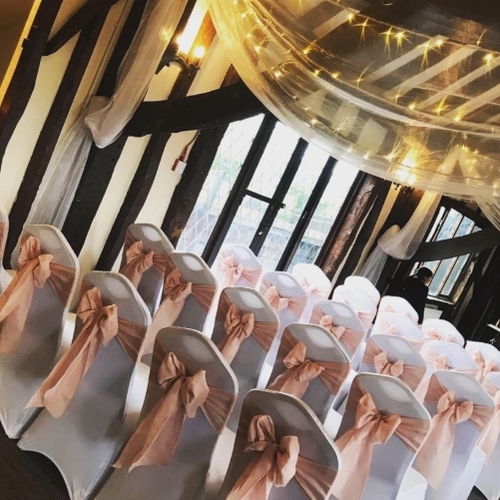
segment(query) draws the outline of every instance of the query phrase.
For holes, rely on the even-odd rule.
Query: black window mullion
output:
[[[284,208],[283,202],[286,195],[300,166],[303,156],[309,144],[303,139],[299,139],[285,170],[272,198],[271,202],[267,208],[250,244],[250,249],[257,255],[258,255],[280,209]]]
[[[226,235],[242,202],[252,178],[258,166],[262,156],[274,130],[277,120],[273,115],[267,114],[263,121],[241,168],[237,178],[220,214],[203,252],[202,257],[209,266],[212,265],[224,241]]]
[[[317,181],[294,229],[279,261],[275,270],[283,271],[287,269],[291,263],[296,253],[298,248],[319,204],[324,193],[329,183],[335,167],[337,160],[331,157],[327,161]]]

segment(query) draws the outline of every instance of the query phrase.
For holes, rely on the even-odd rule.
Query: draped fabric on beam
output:
[[[278,3],[265,0],[242,0],[235,2],[211,0],[210,10],[218,31],[238,72],[249,87],[279,119],[296,130],[306,139],[322,147],[335,157],[349,161],[364,171],[397,183],[456,197],[471,199],[476,198],[491,221],[500,227],[500,169],[496,166],[500,160],[500,136],[497,129],[500,122],[500,85],[487,75],[500,64],[498,46],[490,36],[485,40],[479,36],[489,27],[474,23],[478,33],[476,40],[466,20],[451,15],[443,18],[438,30],[432,33],[405,30],[404,26],[383,22],[358,10],[356,0],[299,2],[287,0]],[[427,14],[423,5],[418,12],[424,27]]]

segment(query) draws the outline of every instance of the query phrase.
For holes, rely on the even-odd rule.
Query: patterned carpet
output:
[[[15,441],[8,438],[0,427],[0,500],[70,500],[64,482],[56,467],[44,456],[34,453],[23,452],[17,446]],[[477,491],[472,493],[468,500],[484,500],[484,496]]]

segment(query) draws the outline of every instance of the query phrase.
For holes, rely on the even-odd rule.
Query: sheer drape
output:
[[[65,138],[56,149],[40,187],[26,223],[48,223],[59,227],[63,224],[73,199],[84,169],[93,140],[98,148],[104,148],[116,140],[146,95],[151,80],[171,39],[188,0],[149,0],[147,4],[138,30],[129,49],[120,66],[115,92],[111,98],[97,96],[92,99],[89,106],[85,108]]]

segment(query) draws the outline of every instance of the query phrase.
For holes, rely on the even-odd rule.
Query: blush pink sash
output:
[[[68,306],[74,291],[76,270],[53,262],[54,257],[50,254],[42,254],[39,240],[31,235],[22,243],[18,260],[19,268],[13,280],[0,298],[0,321],[2,326],[0,336],[0,354],[13,352],[17,349],[31,305],[35,288],[43,288],[47,282],[64,306]]]
[[[365,333],[361,331],[351,329],[340,325],[336,325],[333,323],[333,319],[331,315],[324,315],[322,311],[316,306],[314,305],[310,320],[311,324],[318,324],[334,335],[351,356],[356,352],[359,346],[364,341]]]
[[[3,259],[6,243],[8,232],[8,222],[0,222],[0,260]]]
[[[386,444],[394,433],[415,454],[422,445],[429,430],[430,424],[428,420],[417,419],[393,414],[383,414],[379,412],[371,396],[361,386],[358,381],[354,379],[347,403],[347,410],[355,413],[355,425],[335,441],[342,455],[342,468],[339,472],[332,489],[332,494],[340,500],[359,500],[362,496],[364,487],[370,471],[374,446],[378,444]]]
[[[416,319],[418,320],[417,314],[414,310],[408,309],[404,309],[400,308],[396,309],[392,306],[388,304],[386,304],[382,306],[379,306],[379,313],[383,312],[387,312],[401,314],[407,316],[412,322],[416,324]]]
[[[422,326],[422,331],[428,341],[436,341],[453,342],[457,343],[455,338],[451,335],[450,334],[446,335],[441,335],[437,329],[433,328],[427,328],[424,326]]]
[[[486,458],[485,463],[488,464],[497,445],[500,434],[500,389],[488,379],[483,380],[483,387],[493,399],[495,404],[494,415],[484,430],[480,438],[477,446],[485,452]]]
[[[470,401],[466,400],[459,403],[455,399],[455,391],[448,391],[439,381],[434,374],[431,378],[425,398],[426,402],[437,404],[437,413],[432,417],[431,428],[427,439],[417,456],[413,467],[424,476],[431,487],[437,489],[445,476],[455,440],[455,424],[469,420],[478,431],[482,433],[493,415],[494,407],[475,405]]]
[[[147,327],[118,317],[118,309],[116,305],[103,305],[101,294],[98,288],[91,288],[83,296],[78,309],[78,316],[82,323],[82,327],[76,339],[69,349],[59,361],[28,403],[27,407],[45,407],[54,418],[59,418],[64,412],[76,393],[82,379],[96,358],[101,346],[107,346],[115,337],[127,356],[135,363],[145,335]]]
[[[160,329],[170,326],[173,326],[184,308],[187,299],[191,294],[206,314],[209,311],[213,301],[217,289],[215,285],[207,284],[198,284],[185,281],[180,271],[168,256],[166,265],[166,274],[163,293],[163,300],[158,310],[154,316],[152,323],[148,331],[145,343],[144,353],[148,354],[152,352],[156,336]]]
[[[305,277],[301,276],[298,280],[299,283],[309,297],[313,297],[318,300],[324,299],[328,299],[330,292],[330,287],[323,287],[310,284]]]
[[[474,361],[476,362],[478,369],[477,367],[476,379],[481,382],[482,382],[485,376],[492,372],[496,372],[500,371],[499,367],[498,367],[494,358],[485,361],[480,351],[475,351],[473,354]]]
[[[124,258],[123,257],[120,273],[126,276],[134,285],[137,288],[142,278],[144,272],[151,268],[155,269],[161,277],[165,277],[167,254],[157,254],[153,251],[144,248],[144,242],[135,238],[129,229],[126,236]]]
[[[350,367],[349,363],[334,362],[326,361],[310,360],[306,358],[307,350],[305,344],[296,340],[291,333],[288,328],[285,328],[278,353],[277,360],[283,363],[287,369],[272,382],[269,384],[268,389],[274,390],[286,393],[302,398],[308,388],[311,381],[319,377],[322,382],[330,393],[336,395],[339,391],[340,387],[349,373]]]
[[[372,338],[368,340],[363,359],[363,363],[374,365],[376,373],[390,375],[400,379],[408,385],[413,392],[416,389],[426,373],[426,366],[421,366],[410,365],[404,364],[404,360],[398,360],[392,364],[389,360],[386,352],[381,350]]]
[[[446,355],[439,355],[432,347],[428,347],[424,352],[423,357],[427,365],[437,370],[451,370],[458,371],[462,373],[465,373],[474,377],[476,376],[476,370],[472,369],[463,369],[451,367],[448,363],[448,359]]]
[[[271,306],[278,314],[286,309],[290,310],[299,319],[307,304],[308,299],[306,295],[295,297],[282,297],[275,286],[270,283],[266,278],[262,278],[261,289],[264,296]]]
[[[246,339],[252,335],[264,351],[268,352],[274,339],[278,333],[279,326],[278,322],[263,322],[255,321],[254,313],[241,313],[237,306],[231,302],[226,293],[223,290],[219,303],[217,314],[218,321],[224,321],[224,326],[226,334],[218,346],[222,354],[229,364],[232,363],[242,344]]]
[[[161,363],[157,362],[158,357],[155,351],[155,361],[151,370],[150,381],[159,384],[165,394],[144,419],[131,437],[114,467],[134,469],[139,466],[168,466],[175,453],[182,431],[185,419],[196,417],[198,408],[202,411],[205,417],[218,434],[222,432],[229,418],[237,396],[207,385],[205,370],[200,370],[191,376],[188,375],[185,365],[171,352],[167,354],[161,352],[163,359]],[[158,351],[164,350],[158,345]]]
[[[376,320],[376,331],[372,332],[373,333],[388,334],[392,334],[399,335],[403,337],[407,340],[419,351],[420,351],[426,342],[425,338],[419,339],[411,338],[400,334],[398,327],[394,325],[391,325],[384,319],[381,318]]]
[[[218,267],[222,274],[219,280],[219,285],[221,289],[230,286],[234,286],[239,279],[243,278],[251,288],[255,288],[262,274],[262,269],[248,269],[242,263],[238,263],[235,256],[229,255],[225,252],[221,250],[221,255],[218,262]]]
[[[287,435],[277,439],[273,420],[267,415],[260,415],[252,417],[249,424],[243,425],[244,418],[240,420],[236,445],[248,452],[256,455],[243,472],[227,496],[225,500],[267,500],[273,487],[285,487],[294,479],[309,500],[326,500],[329,496],[329,491],[336,476],[336,471],[316,462],[311,461],[300,456],[300,444],[297,436]]]

